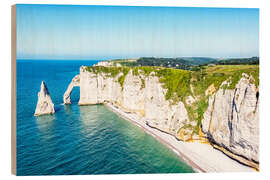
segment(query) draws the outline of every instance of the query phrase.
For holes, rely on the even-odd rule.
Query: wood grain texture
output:
[[[11,96],[11,173],[15,175],[16,175],[16,5],[12,5],[11,8],[11,69],[11,81],[12,79],[11,86],[12,91]]]

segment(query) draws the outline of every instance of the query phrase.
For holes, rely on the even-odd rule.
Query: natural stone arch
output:
[[[80,75],[76,75],[72,80],[64,94],[63,98],[64,104],[71,104],[70,96],[73,89],[73,87],[80,86]]]

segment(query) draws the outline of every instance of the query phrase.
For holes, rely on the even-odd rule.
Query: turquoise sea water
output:
[[[77,61],[27,60],[17,60],[17,175],[46,175],[91,174],[120,174],[143,173],[182,173],[193,172],[193,169],[180,160],[176,154],[138,127],[127,121],[121,118],[102,105],[78,106],[79,96],[79,87],[75,88],[71,96],[72,105],[63,105],[62,97],[68,85],[73,77],[79,73],[79,67],[82,65],[92,65],[98,61]],[[48,115],[36,117],[33,116],[37,100],[37,96],[42,79],[46,83],[55,106],[56,112],[54,115]]]

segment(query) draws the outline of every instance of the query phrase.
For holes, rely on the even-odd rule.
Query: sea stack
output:
[[[38,100],[36,108],[35,113],[34,115],[36,116],[48,114],[55,114],[54,105],[52,101],[47,87],[44,81],[42,81],[41,84],[40,88],[40,92],[38,94]]]

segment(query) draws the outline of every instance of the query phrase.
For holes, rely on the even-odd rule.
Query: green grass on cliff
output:
[[[156,70],[156,74],[159,78],[161,83],[163,83],[163,87],[168,90],[167,91],[166,96],[166,100],[173,100],[173,102],[178,102],[179,100],[184,101],[184,98],[189,95],[191,94],[190,86],[191,72],[189,71],[177,69],[168,68],[164,68],[157,71]]]
[[[94,67],[87,67],[86,70],[97,74],[102,72],[108,76],[115,77],[120,73],[123,74],[117,79],[123,89],[126,74],[132,69],[132,73],[136,76],[140,76],[142,83],[141,89],[145,87],[145,80],[143,77],[151,75],[159,77],[160,82],[167,91],[165,98],[174,104],[180,101],[184,103],[186,108],[188,112],[189,119],[192,121],[197,121],[196,125],[193,129],[193,133],[198,134],[200,128],[203,115],[206,110],[208,106],[208,96],[205,95],[205,91],[213,84],[215,88],[214,91],[216,92],[219,88],[228,89],[233,89],[242,76],[242,72],[252,76],[254,79],[254,83],[258,88],[259,84],[259,65],[218,65],[216,66],[203,66],[197,71],[193,71],[169,68],[159,67],[146,66],[138,67],[128,67],[124,66],[120,67],[104,67],[100,66]],[[187,104],[185,101],[187,96],[192,96],[197,100],[191,104]],[[225,80],[227,80],[231,83],[227,86],[220,87]]]
[[[87,69],[86,70],[93,73],[97,74],[99,73],[103,73],[107,75],[105,76],[111,77],[115,77],[119,74],[122,73],[122,75],[118,77],[118,81],[122,88],[123,88],[124,82],[126,76],[130,70],[130,68],[128,67],[111,67],[97,66],[93,67],[95,66],[89,66],[85,68]]]
[[[162,83],[164,88],[168,90],[167,91],[166,96],[165,95],[166,100],[174,100],[171,102],[176,102],[183,99],[186,95],[190,94],[190,89],[189,87],[191,75],[191,71],[189,71],[178,69],[169,68],[157,67],[147,66],[144,66],[140,67],[133,67],[132,70],[133,74],[137,76],[141,74],[145,76],[149,76],[152,72],[154,76],[158,76],[159,78],[160,83]],[[145,87],[145,80],[141,78],[143,87]]]
[[[122,72],[123,74],[118,78],[118,82],[119,82],[123,90],[123,87],[126,75],[127,75],[130,70],[130,68],[126,67],[122,67]]]
[[[201,67],[200,71],[192,72],[192,76],[190,84],[193,88],[193,92],[192,95],[198,99],[191,106],[186,105],[189,117],[192,120],[196,120],[197,124],[194,129],[194,133],[198,134],[202,119],[203,119],[203,115],[206,110],[208,106],[208,96],[205,95],[206,90],[213,84],[215,88],[215,92],[220,88],[223,88],[224,93],[226,89],[234,89],[236,85],[241,78],[243,73],[250,75],[254,78],[254,83],[258,88],[259,84],[259,65],[217,65],[219,66],[207,67]],[[222,86],[220,85],[226,80],[230,82],[230,85]]]
[[[259,65],[220,65],[218,66],[210,67],[206,69],[206,73],[208,74],[219,73],[223,73],[226,77],[230,77],[232,78],[232,82],[230,86],[229,85],[229,89],[234,89],[236,84],[240,80],[242,73],[245,73],[252,76],[254,79],[254,83],[258,88],[259,84]]]
[[[116,77],[120,72],[121,74],[121,72],[125,74],[125,73],[129,71],[131,69],[128,67],[112,67],[96,66],[87,66],[86,69],[89,73],[90,72],[97,74],[102,73],[107,74],[105,75],[112,77]]]

